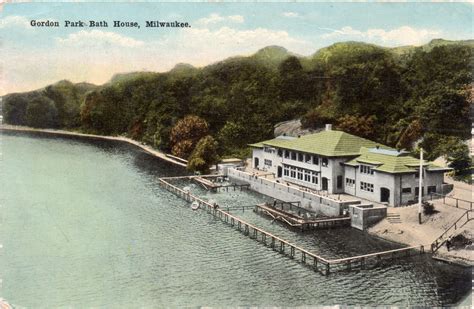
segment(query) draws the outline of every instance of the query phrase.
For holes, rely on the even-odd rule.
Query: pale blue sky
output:
[[[341,41],[353,40],[374,43],[384,46],[417,45],[426,43],[435,37],[454,40],[472,38],[473,5],[469,3],[255,3],[75,3],[19,3],[4,5],[0,15],[0,34],[2,53],[2,82],[0,86],[0,95],[14,91],[31,90],[62,79],[68,79],[75,82],[86,81],[100,84],[106,81],[115,73],[140,70],[166,71],[181,61],[201,66],[236,55],[248,55],[265,46],[277,44],[301,55],[310,55],[320,48]],[[106,20],[109,24],[109,28],[67,28],[63,26],[65,20]],[[192,27],[187,29],[165,28],[145,28],[145,20],[176,21],[190,22]],[[61,28],[32,28],[29,23],[33,20],[55,20],[60,22]],[[111,23],[115,20],[140,22],[141,29],[114,28]]]

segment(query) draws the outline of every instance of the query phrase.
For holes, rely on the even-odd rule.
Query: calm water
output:
[[[158,186],[158,176],[182,174],[186,172],[152,157],[127,145],[5,133],[0,134],[2,158],[0,166],[0,236],[3,247],[0,258],[1,296],[13,304],[29,307],[73,306],[78,307],[100,306],[109,307],[176,307],[258,305],[298,306],[307,305],[415,305],[438,306],[456,303],[471,291],[471,270],[435,262],[424,256],[398,261],[392,266],[359,271],[334,273],[326,277],[261,245],[230,228],[203,211],[192,211],[188,204]],[[316,232],[312,234],[297,234],[249,211],[237,211],[237,215],[326,257],[339,257],[398,247],[393,244],[369,237],[365,234],[349,228]],[[266,198],[252,192],[207,193],[192,185],[191,189],[228,206],[251,205]]]

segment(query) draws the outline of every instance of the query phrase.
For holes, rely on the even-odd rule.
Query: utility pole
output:
[[[419,224],[421,224],[421,219],[422,205],[423,185],[423,150],[424,149],[420,148],[420,158],[419,177],[419,190],[418,205],[418,214]]]

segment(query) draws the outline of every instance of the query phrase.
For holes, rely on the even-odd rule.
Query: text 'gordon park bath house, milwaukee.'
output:
[[[305,135],[300,137],[280,136],[276,138],[250,145],[253,149],[252,160],[252,167],[274,173],[277,178],[312,189],[326,191],[330,194],[345,193],[375,202],[386,203],[390,206],[398,206],[417,201],[419,190],[419,160],[411,156],[406,151],[399,151],[390,147],[340,131],[332,130],[330,125],[326,125],[326,130],[318,133]],[[422,194],[443,193],[443,187],[444,173],[451,169],[439,167],[430,162],[424,161],[423,166],[423,185]]]

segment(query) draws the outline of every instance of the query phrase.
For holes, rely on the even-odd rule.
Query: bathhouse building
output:
[[[272,172],[279,179],[315,190],[324,191],[330,194],[346,193],[361,198],[380,203],[385,203],[390,206],[398,206],[417,201],[419,191],[419,160],[411,156],[406,152],[397,150],[381,144],[340,131],[332,130],[329,124],[324,131],[299,137],[281,136],[273,139],[250,145],[253,149],[252,156],[252,168]],[[431,163],[425,161],[423,165],[423,195],[443,192],[444,172],[451,169],[438,167]]]

